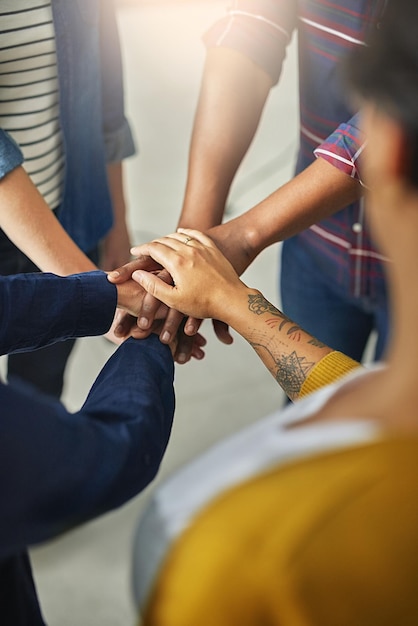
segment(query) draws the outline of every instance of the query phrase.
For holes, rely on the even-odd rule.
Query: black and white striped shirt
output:
[[[56,208],[61,202],[64,168],[64,152],[59,117],[59,89],[54,26],[52,16],[51,0],[0,0],[0,127],[9,132],[21,148],[25,158],[24,167],[51,208]]]

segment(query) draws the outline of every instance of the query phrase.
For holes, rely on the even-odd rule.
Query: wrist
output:
[[[233,294],[225,298],[226,308],[223,318],[218,317],[236,331],[237,333],[246,338],[250,324],[250,317],[252,314],[249,307],[250,297],[261,295],[261,292],[256,289],[250,288],[243,283],[241,283],[242,287]]]

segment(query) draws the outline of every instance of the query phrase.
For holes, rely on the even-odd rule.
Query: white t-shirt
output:
[[[64,171],[64,158],[63,143],[59,118],[59,92],[55,32],[52,16],[51,0],[2,0],[0,4],[0,127],[9,133],[19,145],[24,155],[24,167],[34,183],[50,207],[54,209],[61,203]]]

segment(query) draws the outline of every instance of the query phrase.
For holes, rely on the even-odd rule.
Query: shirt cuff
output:
[[[8,133],[0,129],[0,179],[1,179],[14,169],[22,164],[24,160],[23,155],[17,144]]]
[[[365,146],[364,134],[358,129],[349,124],[343,123],[321,144],[314,151],[315,157],[319,157],[324,159],[349,176],[362,182],[361,177],[361,172],[359,166],[359,158],[362,153]]]
[[[337,351],[333,351],[321,359],[315,366],[302,385],[298,398],[302,398],[327,385],[332,383],[346,375],[355,369],[362,367],[360,363],[354,360],[342,353]]]
[[[105,139],[106,161],[110,163],[120,162],[124,159],[135,154],[136,153],[136,149],[131,129],[128,121],[124,119],[123,125],[115,131],[110,132],[106,132]]]
[[[282,28],[272,21],[265,19],[261,20],[255,15],[242,15],[236,16],[232,15],[217,22],[204,34],[203,39],[206,48],[225,47],[239,52],[252,61],[267,73],[272,78],[272,84],[276,84],[280,77],[283,63],[286,53],[286,48],[292,36],[291,28]]]
[[[111,327],[114,317],[117,305],[117,287],[108,281],[106,273],[100,270],[96,270],[75,275],[81,285],[81,304],[77,336],[93,336],[106,333]]]

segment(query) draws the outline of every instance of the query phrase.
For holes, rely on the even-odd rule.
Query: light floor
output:
[[[178,367],[176,374],[177,408],[172,438],[157,482],[128,505],[57,540],[32,552],[36,579],[46,619],[50,626],[133,626],[136,622],[130,587],[132,539],[137,520],[153,486],[163,477],[219,439],[279,407],[284,399],[276,384],[245,343],[237,337],[233,346],[224,346],[214,337],[210,323],[206,322],[204,328],[208,341],[206,360]],[[204,56],[200,35],[218,17],[222,16],[230,0],[149,1],[129,0],[121,4],[119,13],[126,79],[127,110],[137,138],[140,154],[129,161],[126,168],[126,182],[134,244],[174,230],[181,203],[185,180],[188,145]],[[232,192],[228,219],[253,205],[291,176],[294,161],[297,122],[295,53],[292,45],[281,85],[273,90],[264,115],[262,125],[250,155],[244,163]],[[74,411],[81,405],[94,378],[113,348],[102,338],[80,340],[69,364],[64,401]],[[279,249],[275,246],[264,252],[247,272],[244,281],[262,290],[269,299],[277,303],[277,273]]]

